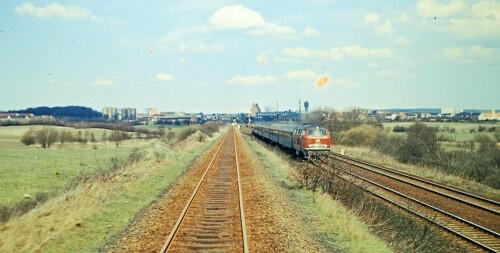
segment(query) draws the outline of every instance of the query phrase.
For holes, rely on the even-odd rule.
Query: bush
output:
[[[31,129],[24,133],[21,139],[21,142],[26,145],[34,145],[36,142],[36,130],[33,128],[31,128]]]
[[[397,156],[403,145],[404,141],[405,141],[403,137],[396,135],[391,134],[383,129],[379,129],[377,132],[375,141],[373,147],[371,147],[375,149],[382,153],[393,156]]]
[[[175,140],[175,133],[171,131],[170,131],[166,134],[166,138],[168,142],[171,142],[174,138]]]
[[[132,149],[130,155],[129,153],[128,162],[131,163],[136,163],[142,160],[144,157],[145,156],[144,153],[139,151],[139,147],[138,149],[137,147]]]
[[[346,145],[351,146],[368,146],[372,147],[375,142],[377,133],[375,128],[370,125],[363,125],[353,128],[347,131],[342,133],[340,137],[340,142]]]
[[[185,140],[190,136],[199,130],[199,126],[191,125],[193,126],[187,126],[182,128],[179,132],[177,136],[177,141],[180,142]]]
[[[407,133],[407,137],[401,148],[401,149],[398,155],[398,160],[405,163],[407,162],[415,164],[422,164],[424,159],[433,159],[437,153],[438,147],[436,132],[435,128],[429,127],[422,123],[416,123],[409,127]]]
[[[209,121],[202,125],[202,127],[201,132],[205,134],[210,137],[215,133],[219,131],[219,130],[222,125],[221,123],[212,121]]]
[[[400,125],[396,126],[393,128],[393,132],[406,132],[406,129],[402,126],[398,126]]]

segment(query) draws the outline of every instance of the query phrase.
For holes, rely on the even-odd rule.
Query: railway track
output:
[[[163,246],[159,252],[248,252],[243,203],[238,160],[234,130],[230,130],[225,137],[204,173]]]
[[[500,218],[499,212],[500,206],[498,202],[477,196],[404,173],[380,166],[372,164],[349,157],[335,154],[331,158],[349,165],[350,169],[344,168],[341,177],[351,179],[360,185],[368,183],[370,186],[365,189],[378,197],[432,223],[474,245],[479,249],[494,252],[500,252],[500,234],[498,233]]]

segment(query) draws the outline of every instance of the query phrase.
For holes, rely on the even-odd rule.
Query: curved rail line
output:
[[[375,189],[368,189],[358,186],[378,197],[423,219],[428,221],[484,250],[492,252],[500,252],[500,234],[485,227],[481,226],[438,208],[414,198],[389,188],[362,176],[356,174],[345,170],[343,172],[350,176],[375,186]],[[368,162],[363,162],[364,165],[371,166]],[[347,180],[343,176],[337,175],[342,179]],[[343,161],[350,163],[350,161]],[[357,166],[356,164],[351,164]]]
[[[162,248],[159,252],[191,252],[208,251],[227,252],[248,252],[248,246],[244,216],[244,212],[236,142],[236,133],[232,130],[232,137],[229,132],[222,141],[187,203]],[[234,141],[234,148],[230,143]]]

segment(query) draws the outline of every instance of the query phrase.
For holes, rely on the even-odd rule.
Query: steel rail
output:
[[[344,155],[334,153],[330,156],[334,158],[339,157],[356,162],[372,167],[392,173],[396,174],[400,176],[407,177],[420,182],[429,184],[433,186],[451,191],[456,193],[461,194],[474,199],[480,200],[489,204],[494,205],[500,207],[500,202],[469,193],[464,191],[460,190],[431,181],[417,177],[413,175],[394,170],[386,167],[374,164],[369,163],[356,158]],[[486,207],[486,209],[491,211],[497,214],[500,214],[500,211],[492,210]]]
[[[234,143],[236,163],[237,177],[238,185],[240,212],[241,222],[243,245],[243,249],[244,253],[248,253],[249,252],[248,243],[246,232],[245,218],[244,211],[243,200],[241,183],[240,174],[239,163],[237,149],[236,137],[236,133],[235,131],[233,132],[234,138]]]
[[[202,184],[212,164],[220,150],[222,146],[226,140],[226,136],[225,135],[216,152],[210,162],[196,187],[178,219],[174,227],[168,237],[166,241],[160,251],[160,253],[164,253],[167,251],[171,244],[180,226],[186,215],[188,210],[192,203]]]
[[[426,207],[434,211],[456,220],[459,222],[465,223],[469,226],[482,232],[493,236],[500,239],[500,235],[496,232],[483,227],[471,222],[452,214],[428,204],[396,191],[373,181],[363,177],[347,171],[343,170],[346,173],[376,186],[392,193],[398,196],[412,201],[418,204]],[[362,186],[355,184],[358,187],[380,198],[409,212],[434,224],[459,237],[464,239],[469,242],[485,250],[492,252],[496,252],[498,251],[487,245],[459,232],[452,229],[426,216],[400,204],[380,194],[368,189],[362,187]],[[325,169],[318,165],[318,167],[322,169],[343,180],[347,181],[348,180],[330,171]]]

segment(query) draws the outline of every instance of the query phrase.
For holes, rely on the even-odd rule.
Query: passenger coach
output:
[[[307,158],[315,158],[327,156],[329,155],[331,144],[331,137],[328,129],[314,124],[295,124],[273,123],[257,123],[252,125],[252,133],[258,137],[278,144],[286,148],[294,151],[298,155],[302,155]]]

